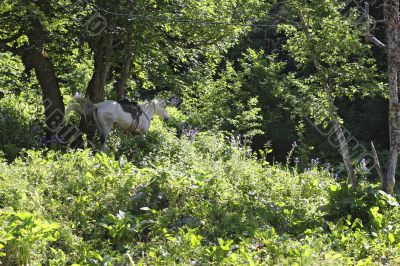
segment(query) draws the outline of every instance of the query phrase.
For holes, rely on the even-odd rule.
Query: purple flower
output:
[[[331,167],[330,163],[326,163],[323,165],[325,165],[325,169],[328,173],[329,172]]]
[[[174,96],[171,100],[171,105],[174,106],[178,105],[178,104],[180,101],[180,99],[176,96]]]
[[[299,163],[299,158],[297,157],[294,158],[294,163],[297,164]]]
[[[191,129],[189,133],[191,138],[194,139],[196,136],[198,132],[198,130],[196,126],[195,128]]]
[[[338,179],[339,175],[336,173],[335,172],[334,176],[337,180]]]
[[[316,159],[311,159],[311,163],[312,165],[316,165],[320,164],[320,159],[318,158],[314,158]]]
[[[365,159],[364,157],[360,162],[360,166],[362,171],[368,171],[367,164],[366,160]]]
[[[193,128],[191,127],[187,129],[182,130],[184,131],[182,132],[189,138],[190,138],[193,142],[195,138],[198,133],[198,129],[197,127]]]

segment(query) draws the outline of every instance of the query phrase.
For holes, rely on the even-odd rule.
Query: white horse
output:
[[[97,125],[101,132],[102,151],[104,151],[108,136],[114,124],[115,124],[127,133],[136,134],[143,134],[149,129],[151,120],[155,114],[159,115],[166,122],[169,118],[166,108],[166,101],[154,99],[138,105],[141,111],[140,115],[134,119],[130,113],[124,111],[119,103],[115,101],[108,100],[95,104],[88,99],[81,95],[77,94],[73,97],[73,102],[69,107],[67,113],[69,113],[72,109],[86,117],[93,117]]]

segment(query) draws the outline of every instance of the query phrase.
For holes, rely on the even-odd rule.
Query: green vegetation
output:
[[[323,265],[400,265],[400,207],[395,186],[400,114],[397,89],[399,51],[396,47],[396,27],[398,0],[384,0],[385,4],[372,4],[364,11],[364,1],[316,0],[312,1],[214,0],[119,0],[115,1],[95,0],[3,0],[0,6],[0,265]],[[90,116],[64,115],[75,93],[86,95],[93,102],[127,99],[140,102],[154,98],[173,99],[175,103],[168,106],[169,121],[153,120],[149,131],[140,136],[129,136],[114,127],[108,139],[106,153],[98,153],[99,135]],[[381,180],[371,157],[370,142],[375,144],[384,175]],[[386,46],[378,40],[387,40],[388,49],[374,49],[371,43]],[[62,134],[74,128],[77,139]],[[392,18],[392,22],[378,20],[383,17]]]
[[[140,161],[133,163],[124,155],[93,154],[90,150],[63,153],[49,150],[27,151],[12,163],[2,162],[0,167],[0,235],[1,259],[6,265],[25,264],[72,265],[118,265],[229,264],[337,265],[344,264],[370,265],[389,262],[393,265],[399,263],[400,247],[400,210],[396,200],[382,191],[375,185],[365,182],[356,190],[350,190],[348,183],[336,181],[328,166],[313,164],[309,170],[302,173],[295,167],[272,165],[256,158],[249,149],[234,137],[219,133],[207,132],[199,133],[194,139],[183,135],[178,138],[174,129],[165,126],[157,119],[150,132],[141,139],[125,140],[124,145],[142,143],[141,150],[131,150],[133,159],[139,153]],[[124,141],[114,141],[113,146]]]

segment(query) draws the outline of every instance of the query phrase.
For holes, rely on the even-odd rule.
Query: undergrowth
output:
[[[159,120],[155,120],[151,130],[144,136],[131,139],[115,134],[111,139],[109,154],[95,153],[87,149],[65,153],[47,150],[27,151],[10,164],[4,158],[0,164],[0,261],[6,265],[177,265],[242,265],[268,264],[293,265],[348,265],[400,264],[400,212],[396,199],[379,190],[378,185],[362,182],[357,190],[351,190],[346,182],[337,182],[330,172],[315,165],[305,172],[299,172],[295,167],[272,165],[255,157],[249,148],[237,139],[218,132],[204,132],[191,136],[182,133],[178,138],[174,129],[163,125]]]

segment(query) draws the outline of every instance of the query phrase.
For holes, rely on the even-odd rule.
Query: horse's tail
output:
[[[67,116],[71,111],[75,111],[80,114],[86,117],[93,117],[93,113],[96,109],[96,105],[92,103],[89,99],[79,94],[77,94],[73,96],[72,101],[68,108],[66,112]]]

